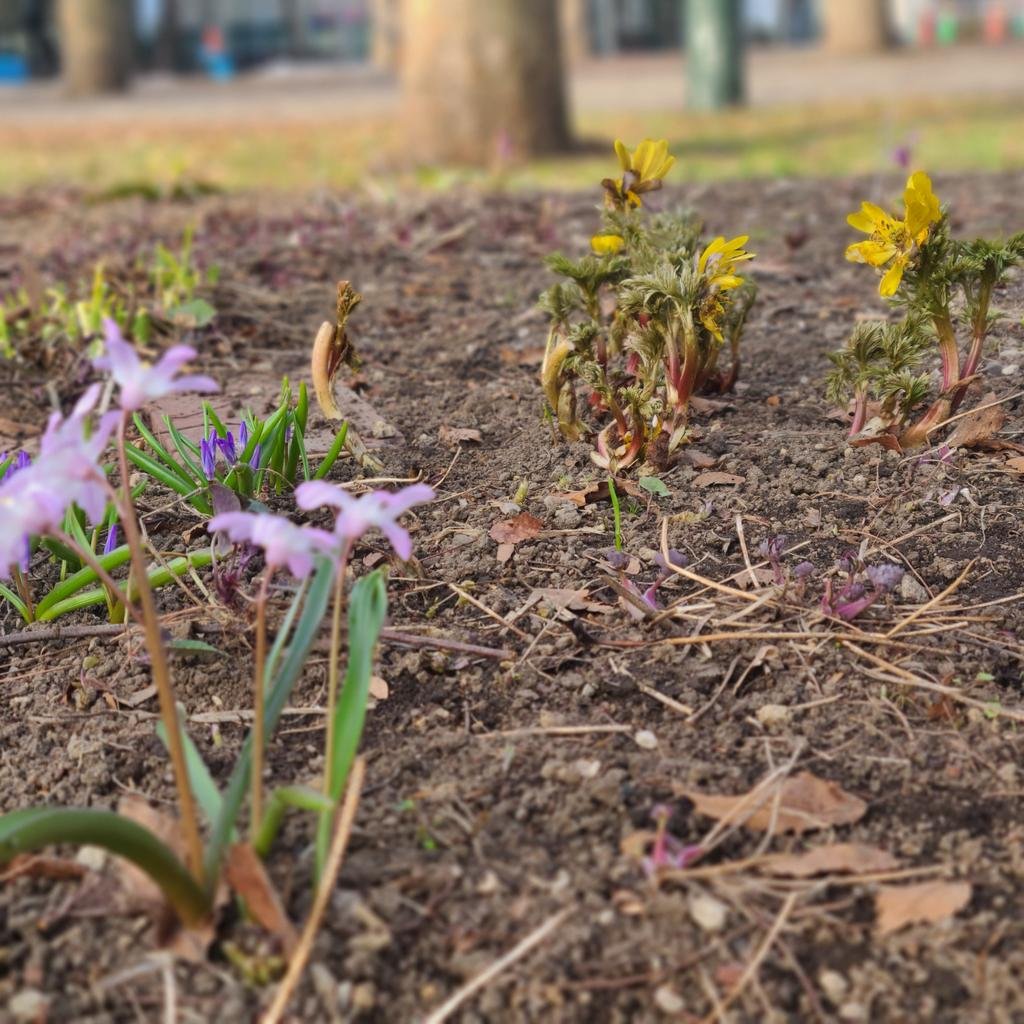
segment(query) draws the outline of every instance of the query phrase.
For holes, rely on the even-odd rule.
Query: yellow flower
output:
[[[698,271],[707,276],[707,289],[705,298],[700,307],[699,314],[702,323],[715,339],[721,342],[723,338],[720,321],[725,312],[725,304],[720,297],[721,293],[739,287],[745,279],[735,272],[737,264],[753,258],[755,254],[746,251],[744,247],[750,236],[737,236],[729,241],[720,235],[705,247],[698,260]]]
[[[889,265],[880,283],[879,292],[881,296],[892,296],[898,288],[905,271],[919,247],[925,243],[933,227],[942,218],[939,202],[932,189],[930,178],[923,172],[915,172],[908,180],[904,195],[905,217],[901,221],[871,202],[863,202],[861,210],[848,216],[847,221],[852,227],[869,235],[869,239],[850,245],[846,250],[846,259],[879,268]]]
[[[619,253],[625,245],[625,241],[621,236],[614,234],[600,234],[592,236],[591,241],[592,250],[599,255],[613,255]]]
[[[632,154],[621,140],[615,140],[615,149],[624,175],[617,179],[603,179],[602,184],[606,190],[609,205],[618,208],[642,206],[641,194],[662,188],[662,180],[675,163],[675,157],[669,155],[667,139],[655,141],[645,138]]]

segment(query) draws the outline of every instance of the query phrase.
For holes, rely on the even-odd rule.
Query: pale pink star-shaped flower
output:
[[[262,549],[268,569],[287,568],[292,575],[299,579],[305,578],[312,570],[317,555],[335,552],[338,540],[330,533],[319,529],[298,526],[286,518],[269,513],[227,512],[213,517],[207,525],[211,533],[222,531],[235,543],[247,542]]]
[[[436,493],[426,484],[415,484],[396,492],[374,491],[357,498],[338,487],[322,481],[308,481],[296,488],[296,501],[299,507],[307,511],[324,505],[337,509],[334,533],[352,543],[372,528],[377,528],[382,532],[401,560],[408,560],[412,553],[412,541],[407,531],[398,524],[398,519],[413,506],[431,501]]]
[[[177,376],[179,370],[196,356],[196,350],[189,346],[181,345],[168,349],[154,365],[141,360],[132,345],[125,340],[115,320],[108,318],[104,320],[105,354],[93,361],[94,368],[109,372],[120,389],[120,405],[122,410],[130,412],[137,410],[149,402],[171,393],[188,391],[214,392],[220,389],[211,377],[196,375]]]

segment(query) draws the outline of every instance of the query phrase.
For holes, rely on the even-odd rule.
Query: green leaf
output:
[[[141,470],[184,497],[199,511],[206,515],[210,515],[212,510],[208,500],[202,492],[193,485],[188,485],[175,474],[166,469],[162,464],[131,444],[126,444],[125,448],[128,459]]]
[[[224,656],[224,652],[212,645],[204,641],[190,638],[172,639],[167,645],[169,649],[180,651],[211,653],[220,656]]]
[[[196,328],[205,327],[213,321],[217,314],[216,308],[207,301],[201,298],[196,298],[176,305],[167,311],[168,317],[175,322],[184,326]]]
[[[98,846],[132,862],[157,884],[184,923],[193,924],[203,920],[210,911],[209,897],[198,885],[176,855],[148,829],[114,812],[95,809],[78,809],[50,806],[39,806],[0,815],[0,863],[6,863],[19,854],[30,853],[50,845],[61,843]]]
[[[338,431],[330,448],[313,475],[313,479],[319,480],[326,476],[344,448],[348,430],[348,422],[344,421]]]
[[[6,601],[13,606],[20,616],[26,623],[30,623],[32,620],[28,613],[28,608],[24,601],[12,590],[4,584],[0,582],[0,598]]]
[[[167,468],[179,476],[183,482],[194,488],[200,485],[198,481],[190,476],[185,470],[160,443],[155,436],[146,426],[141,416],[136,412],[133,417],[136,428],[147,443],[152,451]]]
[[[294,420],[298,425],[300,430],[305,433],[307,425],[309,404],[308,391],[305,382],[301,381],[299,387],[299,392],[294,414]]]
[[[382,572],[378,570],[356,582],[350,595],[347,668],[341,692],[334,711],[332,748],[326,752],[328,785],[327,792],[336,806],[340,800],[362,735],[376,646],[387,609],[387,593]],[[320,878],[333,830],[333,813],[321,815],[316,836],[316,877]],[[340,652],[334,651],[331,656],[340,657]]]
[[[334,802],[323,793],[306,786],[290,786],[276,789],[269,796],[257,834],[253,841],[253,846],[257,854],[263,859],[267,856],[280,828],[286,809],[290,807],[319,814],[328,814],[334,811]]]
[[[638,483],[640,487],[656,497],[671,497],[671,492],[660,478],[652,476],[639,477]]]
[[[97,573],[90,566],[86,566],[58,584],[40,600],[37,606],[37,616],[44,616],[47,610],[96,582],[98,578]],[[131,553],[128,545],[121,545],[112,552],[98,556],[97,561],[109,573],[130,561]]]
[[[208,419],[216,429],[219,437],[225,438],[228,432],[226,427],[209,401],[204,401],[203,406],[204,412]],[[208,428],[205,435],[209,436],[209,430]]]
[[[302,609],[290,643],[278,668],[278,663],[287,629],[283,626],[268,656],[266,677],[269,681],[264,720],[265,734],[269,741],[320,630],[320,626],[329,604],[335,568],[334,563],[326,558],[318,558],[316,571],[309,585],[298,592],[288,613],[291,618],[301,601]],[[222,808],[212,828],[206,854],[206,878],[213,881],[218,877],[222,861],[248,788],[252,756],[252,736],[251,731],[243,745],[225,791]]]
[[[186,768],[192,790],[209,824],[215,822],[220,814],[223,804],[223,798],[214,781],[205,762],[183,725],[180,732],[185,754]],[[159,738],[167,748],[167,734],[163,721],[158,721],[156,731]]]

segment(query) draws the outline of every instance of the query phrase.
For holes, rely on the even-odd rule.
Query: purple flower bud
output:
[[[799,563],[794,569],[794,575],[799,579],[806,579],[812,575],[815,571],[815,567],[813,563],[805,560]]]
[[[257,443],[255,446],[249,460],[249,467],[254,471],[258,471],[260,465],[262,448],[261,444]]]
[[[203,472],[207,479],[211,481],[215,479],[216,471],[216,448],[214,442],[208,439],[204,438],[200,441],[200,456]]]
[[[249,430],[247,422],[243,419],[240,423],[238,429],[238,446],[243,452],[248,444],[249,438]]]
[[[115,523],[109,527],[106,538],[102,554],[107,555],[114,551],[118,545],[118,525]]]
[[[653,610],[658,610],[660,606],[657,599],[657,593],[659,585],[657,581],[643,593],[642,598],[645,603]]]
[[[4,482],[14,475],[18,472],[25,469],[31,464],[31,460],[27,452],[22,450],[17,453],[0,478],[0,483]],[[4,463],[8,457],[8,452],[0,453],[0,464]]]
[[[773,564],[777,563],[784,550],[787,539],[787,535],[775,535],[764,540],[759,547],[759,553]]]
[[[905,573],[903,567],[890,563],[883,563],[883,565],[867,567],[867,574],[875,590],[886,592],[891,590],[900,583]]]
[[[216,438],[215,442],[217,446],[223,454],[226,462],[230,465],[234,465],[237,461],[237,456],[234,436],[229,430],[225,438]]]
[[[624,571],[629,564],[630,560],[630,556],[626,553],[613,548],[608,548],[601,552],[603,556],[612,569],[619,571]]]
[[[685,568],[689,565],[689,560],[686,554],[676,549],[669,549],[667,560],[660,552],[655,555],[654,560],[655,564],[665,573],[671,573],[673,570],[669,567],[669,563],[676,566]]]

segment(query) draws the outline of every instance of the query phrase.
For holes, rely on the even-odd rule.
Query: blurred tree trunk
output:
[[[698,110],[713,110],[743,102],[745,93],[743,43],[740,0],[686,0],[686,40],[687,50],[688,106]]]
[[[383,71],[395,72],[399,65],[400,40],[399,11],[399,0],[371,0],[370,11],[371,30],[370,59],[374,66]]]
[[[584,0],[559,0],[561,28],[561,32],[565,61],[569,67],[574,67],[591,55],[591,44],[588,14],[588,3]]]
[[[410,156],[418,161],[486,164],[495,159],[565,150],[570,145],[559,35],[557,0],[404,0],[402,11],[402,55],[403,121]]]
[[[58,0],[58,27],[64,84],[70,95],[83,96],[124,91],[130,82],[134,47],[133,5],[125,0]]]
[[[849,54],[877,52],[887,48],[889,41],[886,0],[824,0],[821,9],[824,48],[830,53]]]

